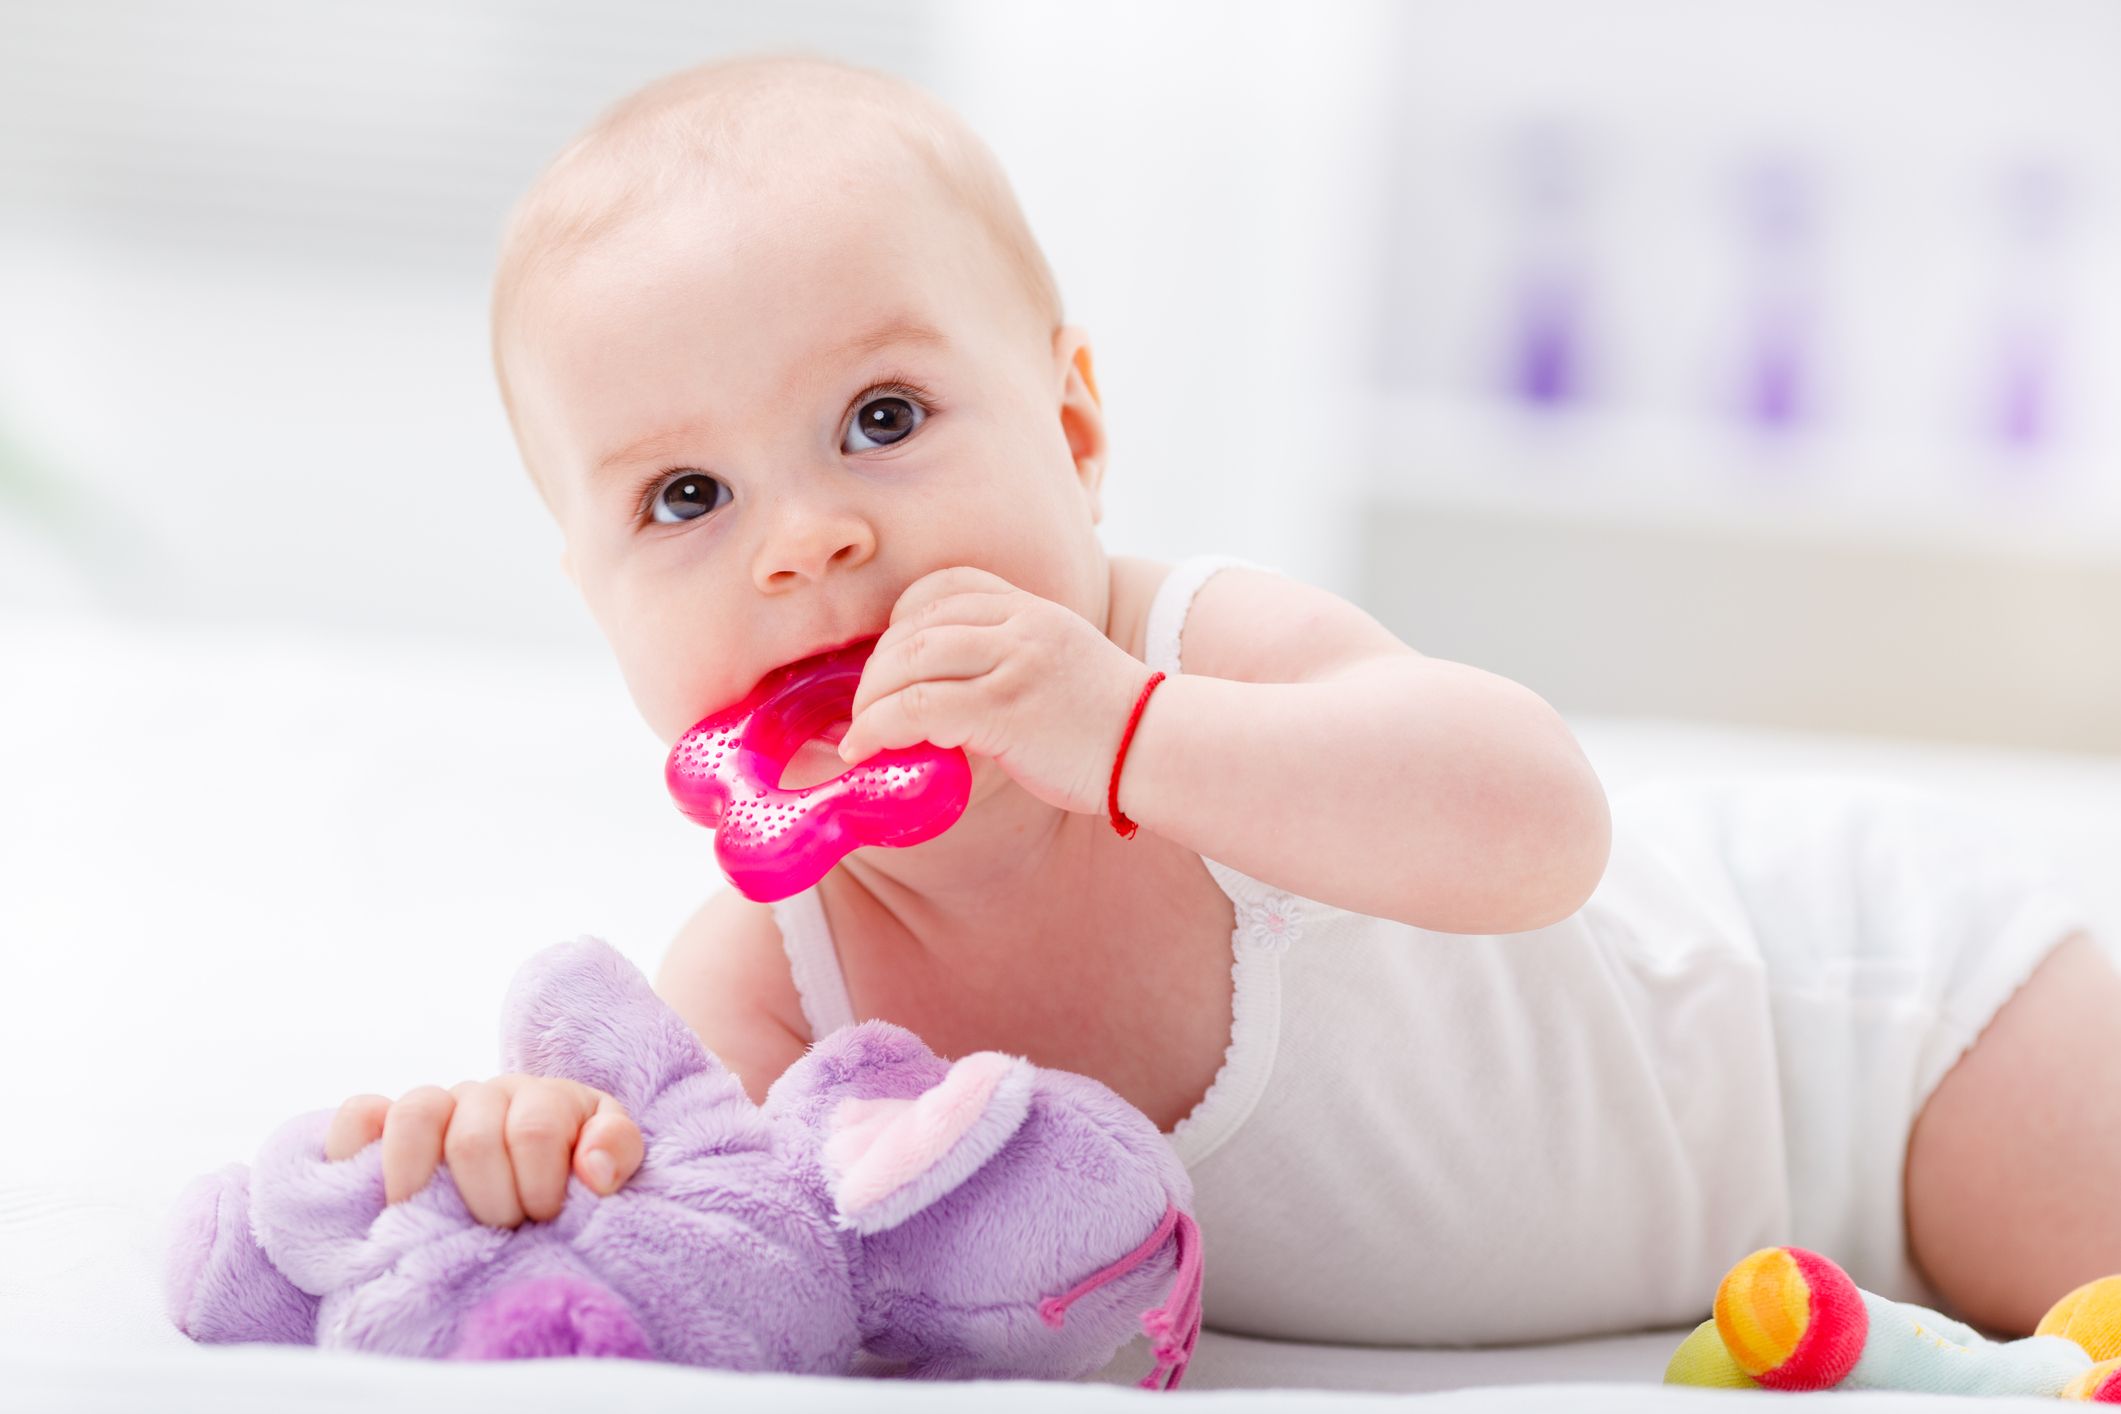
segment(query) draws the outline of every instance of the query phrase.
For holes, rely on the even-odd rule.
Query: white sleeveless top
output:
[[[1774,1056],[1761,962],[1713,857],[1676,858],[1706,845],[1630,827],[1625,798],[1614,798],[1614,851],[1594,898],[1570,918],[1537,931],[1494,936],[1434,932],[1321,904],[1203,859],[1234,905],[1232,1027],[1223,1065],[1204,1098],[1168,1137],[1193,1178],[1206,1258],[1205,1321],[1216,1328],[1285,1339],[1411,1345],[1534,1341],[1698,1321],[1731,1260],[1776,1240],[1789,1221]],[[812,890],[773,905],[813,1038],[855,1021],[820,903]],[[1231,558],[1203,557],[1179,563],[1155,595],[1146,625],[1146,663],[1171,675],[1181,671],[1181,629],[1196,590]]]

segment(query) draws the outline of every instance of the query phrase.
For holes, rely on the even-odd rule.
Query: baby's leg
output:
[[[1905,1187],[1908,1240],[1914,1261],[1958,1315],[1996,1334],[2027,1335],[2053,1302],[2084,1281],[2121,1272],[2121,1127],[2112,1108],[2121,1097],[2121,975],[2087,935],[2076,932],[2051,952],[1938,1085],[1915,1120],[1907,1149]]]

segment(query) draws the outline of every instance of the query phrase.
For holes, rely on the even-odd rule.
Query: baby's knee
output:
[[[1996,1333],[2028,1334],[2051,1303],[2082,1281],[2121,1271],[2121,1211],[2109,1199],[2121,1184],[2121,1132],[2102,1122],[2088,1098],[2111,1093],[2121,1084],[2121,977],[2089,937],[2079,932],[2057,944],[1938,1084],[1915,1119],[1907,1146],[1905,1180],[1907,1242],[1916,1265],[1958,1315]]]

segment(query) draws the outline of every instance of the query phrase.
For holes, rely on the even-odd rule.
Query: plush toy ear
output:
[[[955,1190],[999,1151],[1023,1124],[1030,1106],[1034,1069],[1027,1060],[995,1052],[978,1052],[956,1061],[941,1082],[914,1098],[852,1098],[841,1101],[830,1116],[822,1155],[841,1226],[866,1234],[893,1228]]]
[[[602,939],[585,935],[534,954],[517,972],[504,1002],[502,1024],[502,1065],[505,1070],[574,1080],[612,1095],[638,1119],[648,1103],[680,1079],[710,1069],[720,1072],[694,1034],[658,996],[638,968]]]

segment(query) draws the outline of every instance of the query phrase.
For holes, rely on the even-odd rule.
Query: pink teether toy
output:
[[[790,759],[820,731],[848,717],[864,663],[877,640],[872,637],[778,669],[768,675],[741,701],[700,721],[675,744],[666,762],[666,784],[683,813],[716,832],[715,854],[722,870],[741,893],[757,902],[783,899],[817,883],[847,852],[864,845],[909,846],[933,838],[958,820],[970,798],[970,767],[962,750],[926,744],[879,752],[829,781],[789,791],[780,785]]]

